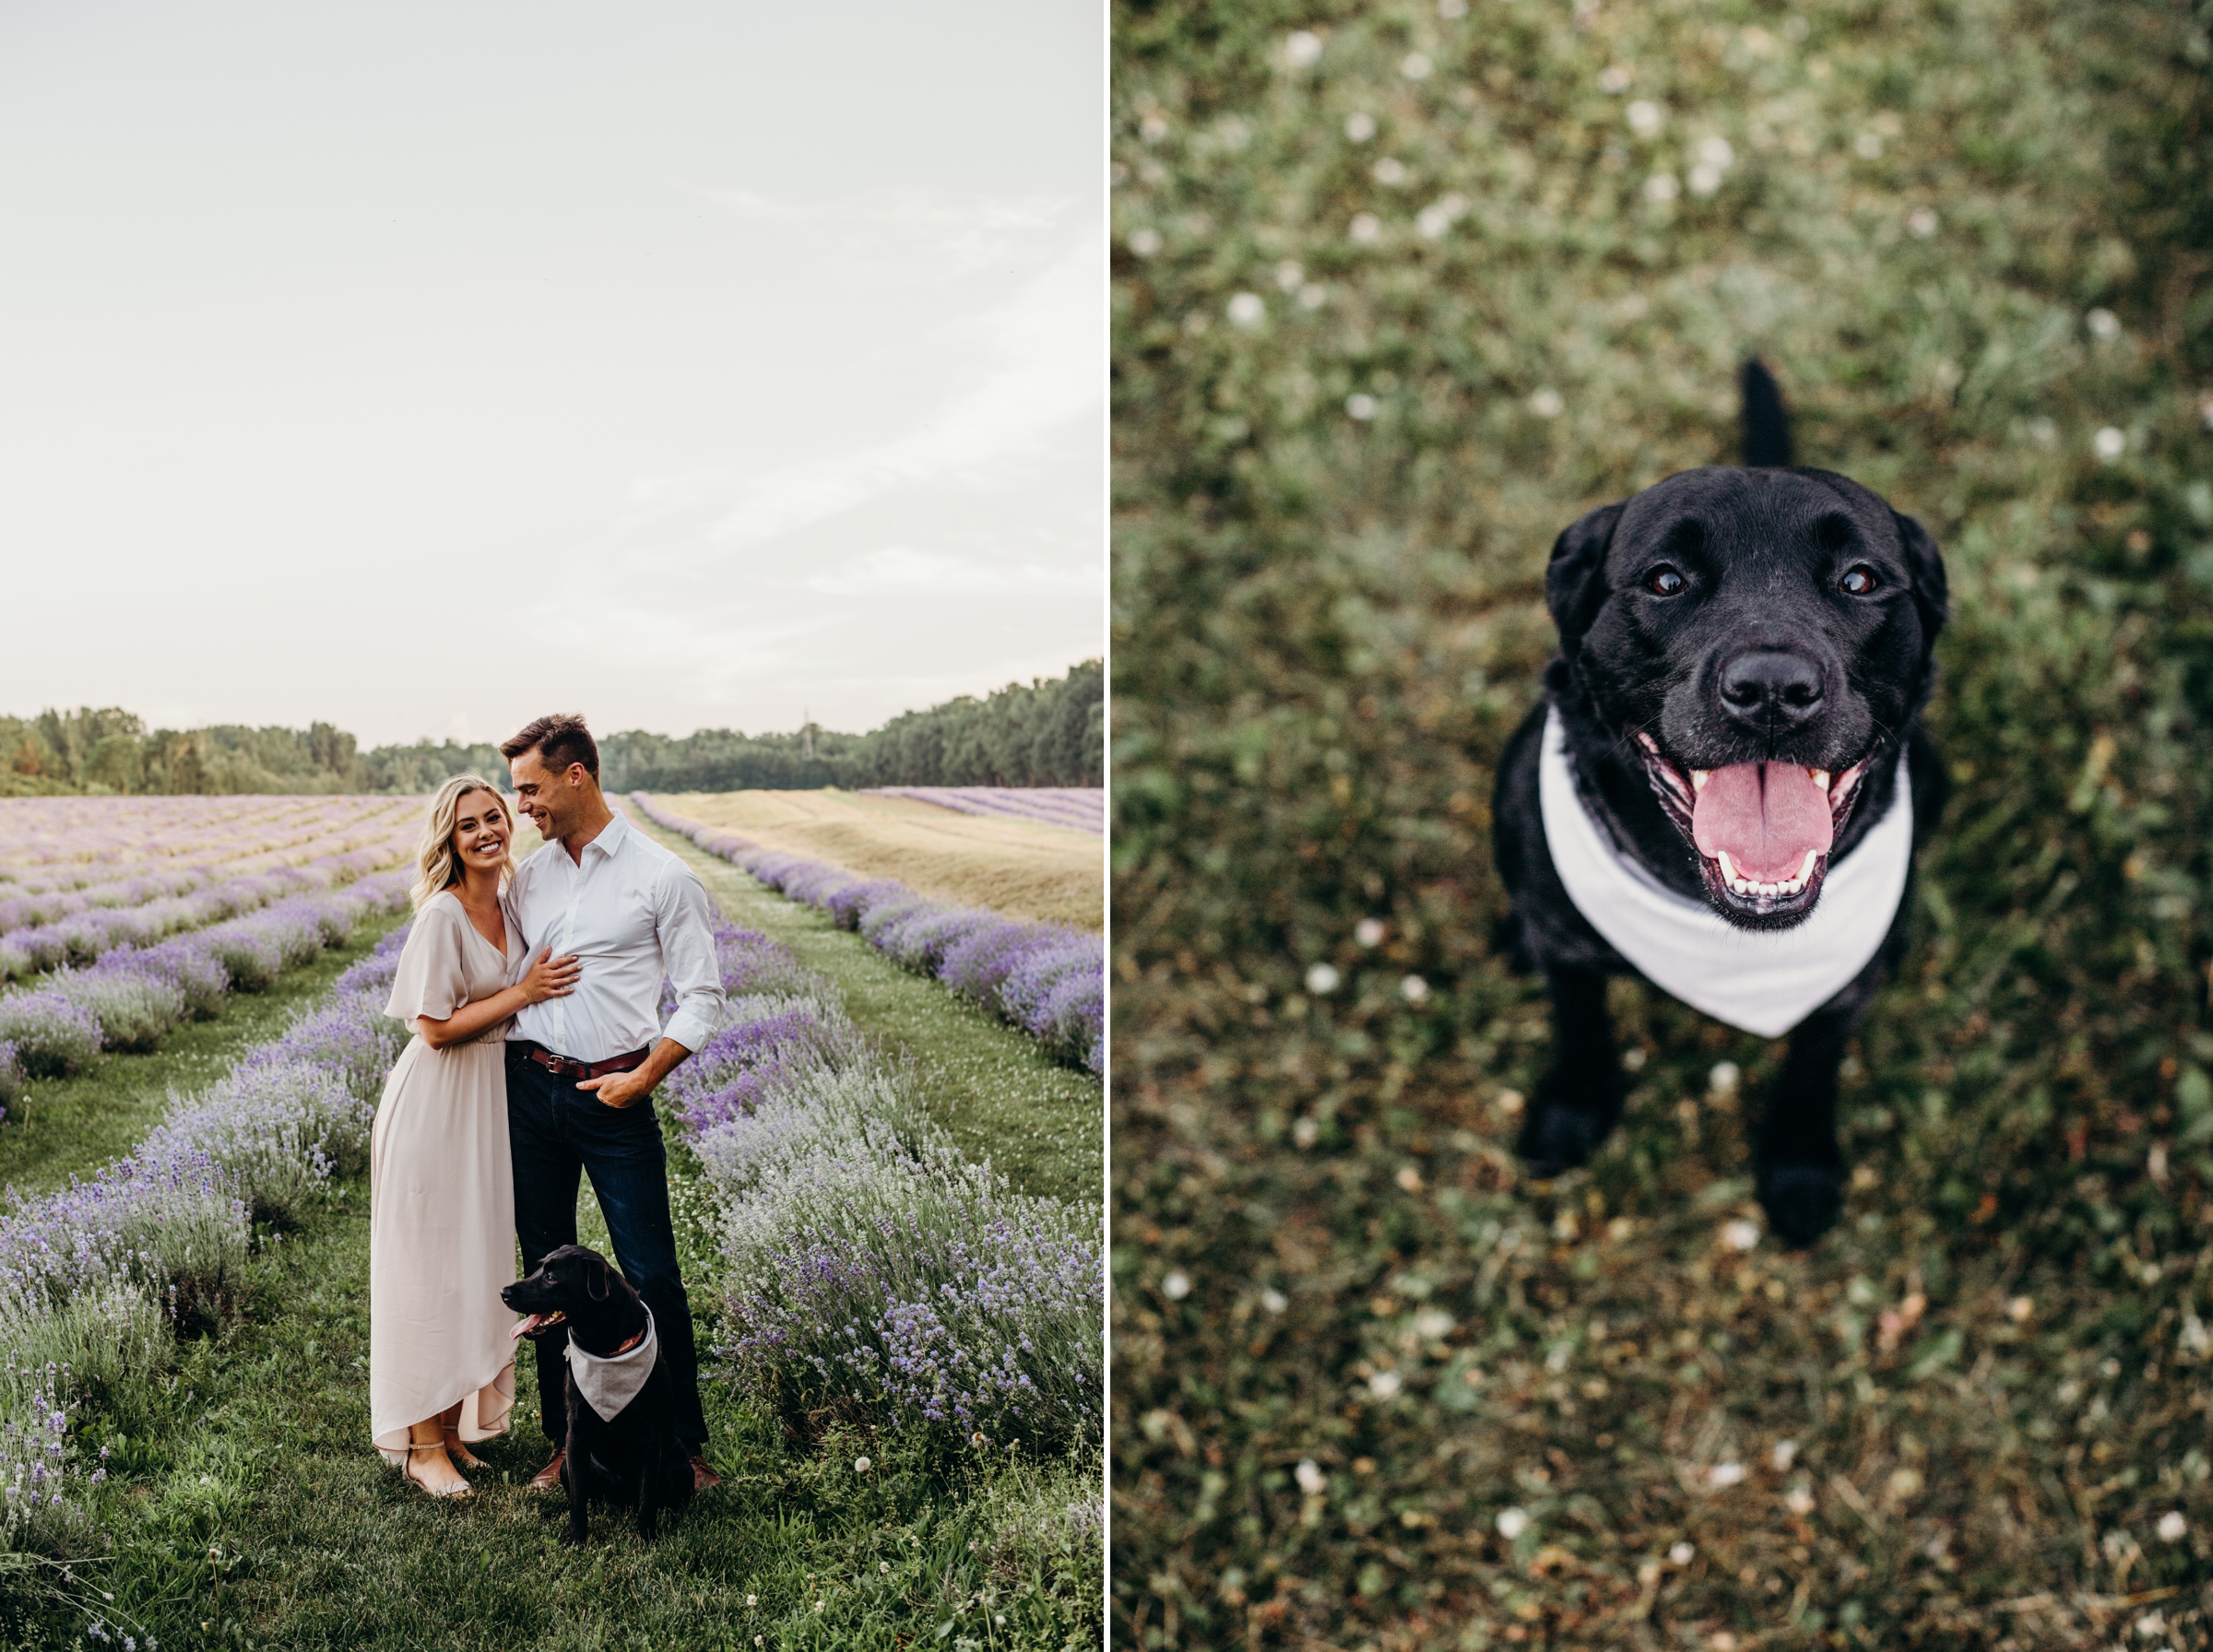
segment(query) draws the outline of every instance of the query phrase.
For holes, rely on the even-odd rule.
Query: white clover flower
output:
[[[1266,313],[1265,303],[1259,295],[1251,292],[1240,292],[1234,295],[1229,301],[1226,313],[1232,324],[1248,329],[1258,327],[1264,321]]]
[[[1376,1373],[1367,1379],[1367,1386],[1372,1397],[1379,1400],[1387,1401],[1394,1398],[1402,1391],[1402,1380],[1396,1371],[1381,1371]]]
[[[2178,1511],[2171,1510],[2161,1516],[2156,1526],[2156,1533],[2163,1541],[2175,1542],[2182,1540],[2187,1533],[2188,1524],[2183,1515]]]
[[[1309,993],[1319,997],[1325,997],[1334,992],[1341,984],[1340,973],[1328,962],[1316,962],[1306,972],[1305,985]],[[1356,419],[1373,419],[1376,409],[1372,397],[1355,395],[1348,398],[1347,412]],[[1354,404],[1366,403],[1365,408]]]
[[[1671,1564],[1680,1567],[1688,1565],[1696,1554],[1696,1548],[1687,1541],[1678,1541],[1670,1548],[1667,1557]]]
[[[1657,133],[1665,122],[1665,112],[1660,104],[1653,100],[1639,99],[1631,101],[1626,108],[1625,112],[1627,123],[1634,133],[1640,136],[1648,137]]]
[[[1549,387],[1543,387],[1534,392],[1529,399],[1530,408],[1537,417],[1549,419],[1559,416],[1565,409],[1564,399],[1557,391]]]
[[[1785,1440],[1777,1443],[1771,1449],[1770,1459],[1776,1472],[1786,1472],[1793,1467],[1798,1448],[1797,1443],[1793,1440]]]
[[[1716,1464],[1710,1468],[1707,1477],[1710,1484],[1717,1489],[1726,1489],[1739,1483],[1746,1478],[1746,1470],[1741,1462],[1731,1460]]]
[[[1304,1494],[1310,1496],[1320,1496],[1327,1486],[1327,1478],[1311,1458],[1305,1458],[1298,1463],[1295,1470],[1295,1480]]]
[[[1939,220],[1935,211],[1923,206],[1915,209],[1907,216],[1906,226],[1909,231],[1917,238],[1926,239],[1935,235],[1939,228]]]
[[[1468,10],[1467,0],[1438,0],[1438,16],[1447,20],[1456,20],[1465,17]]]
[[[1302,1150],[1313,1147],[1319,1139],[1320,1127],[1318,1121],[1309,1116],[1303,1116],[1296,1120],[1292,1127],[1292,1135],[1295,1144]]]
[[[2111,463],[2119,459],[2126,450],[2127,440],[2124,432],[2115,427],[2108,426],[2098,430],[2093,438],[2093,448],[2101,462]]]
[[[2111,341],[2122,333],[2122,325],[2117,316],[2109,309],[2099,307],[2089,310],[2085,316],[2085,325],[2092,336],[2101,341]]]
[[[1417,82],[1429,78],[1434,66],[1430,58],[1423,53],[1415,52],[1406,55],[1401,62],[1400,70],[1404,77]]]
[[[1601,90],[1611,95],[1617,95],[1627,90],[1634,79],[1633,70],[1627,65],[1616,63],[1601,71],[1597,77],[1597,85]]]
[[[1723,180],[1722,170],[1704,161],[1692,166],[1687,174],[1687,185],[1694,195],[1702,198],[1710,197],[1718,192]]]
[[[1510,1542],[1516,1540],[1529,1528],[1529,1518],[1525,1511],[1519,1507],[1509,1507],[1500,1511],[1495,1518],[1495,1525],[1499,1535]]]
[[[1356,922],[1354,932],[1355,939],[1360,946],[1372,949],[1382,941],[1387,932],[1385,922],[1374,917],[1364,917]]]
[[[1274,272],[1274,278],[1280,290],[1288,293],[1296,291],[1304,282],[1305,273],[1303,266],[1296,261],[1285,260],[1278,264]]]
[[[1365,112],[1356,112],[1346,118],[1343,129],[1348,139],[1355,143],[1365,143],[1373,137],[1377,130],[1377,124],[1373,118]]]
[[[1157,230],[1150,227],[1142,227],[1133,230],[1128,237],[1127,244],[1131,253],[1140,257],[1152,257],[1162,250],[1164,243],[1163,238]]]
[[[2056,424],[2049,417],[2036,416],[2027,420],[2025,428],[2031,440],[2041,446],[2049,447],[2055,443],[2057,437]]]
[[[891,1571],[888,1562],[880,1562],[879,1565],[880,1575],[889,1575]]]
[[[1860,135],[1854,141],[1853,148],[1856,154],[1863,159],[1873,160],[1881,158],[1884,148],[1884,140],[1879,134],[1871,131]]]
[[[1140,124],[1140,136],[1145,143],[1156,143],[1166,136],[1170,129],[1167,121],[1158,113],[1145,115]]]
[[[1748,1220],[1739,1219],[1726,1223],[1722,1230],[1722,1240],[1730,1248],[1740,1251],[1748,1251],[1757,1247],[1760,1239],[1760,1230],[1757,1223]]]
[[[1284,56],[1288,64],[1295,67],[1308,67],[1317,62],[1322,53],[1323,43],[1319,36],[1310,31],[1301,30],[1289,34],[1284,43]]]
[[[1714,134],[1701,139],[1695,149],[1696,159],[1705,165],[1723,170],[1733,165],[1735,158],[1734,148],[1726,139]]]
[[[864,1455],[854,1459],[853,1468],[857,1473],[866,1473],[870,1471],[872,1466],[871,1458]]]
[[[1642,192],[1647,199],[1659,204],[1665,204],[1675,200],[1681,192],[1681,183],[1673,172],[1663,171],[1651,174],[1642,187]]]
[[[1427,1308],[1417,1314],[1414,1321],[1414,1328],[1418,1335],[1429,1340],[1438,1340],[1450,1334],[1455,1327],[1455,1322],[1450,1315],[1436,1308]]]
[[[1741,1081],[1741,1068],[1733,1061],[1721,1061],[1709,1071],[1709,1091],[1718,1098],[1735,1094]]]
[[[1263,1290],[1260,1296],[1260,1304],[1269,1314],[1278,1316],[1288,1310],[1288,1299],[1283,1292],[1272,1287]]]
[[[1366,245],[1372,244],[1380,239],[1381,226],[1379,219],[1372,214],[1364,212],[1355,215],[1350,222],[1349,230],[1350,237],[1355,244]]]
[[[1327,289],[1319,283],[1308,283],[1300,288],[1297,294],[1298,302],[1302,308],[1310,311],[1320,308],[1327,301]]]
[[[1816,1500],[1809,1488],[1802,1484],[1792,1489],[1784,1497],[1784,1504],[1791,1513],[1801,1517],[1810,1514],[1816,1506]]]
[[[1181,1301],[1189,1295],[1193,1287],[1192,1282],[1187,1274],[1178,1269],[1172,1271],[1163,1280],[1161,1287],[1163,1293],[1172,1301]]]
[[[1376,162],[1371,170],[1376,182],[1386,186],[1395,186],[1404,182],[1407,175],[1407,170],[1403,163],[1394,157],[1384,156]]]
[[[1431,996],[1431,987],[1420,974],[1409,974],[1401,982],[1401,993],[1411,1005],[1418,1007],[1426,1003]]]

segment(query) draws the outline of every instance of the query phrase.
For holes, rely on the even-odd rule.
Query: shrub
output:
[[[101,1046],[101,1025],[93,1011],[46,985],[33,989],[0,997],[0,1040],[11,1044],[25,1072],[35,1077],[65,1077],[82,1069],[97,1057]]]

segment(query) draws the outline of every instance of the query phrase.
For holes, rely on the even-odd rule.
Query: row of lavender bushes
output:
[[[954,1445],[1020,1444],[1042,1455],[1098,1438],[1102,1425],[1104,1278],[1100,1213],[1017,1193],[990,1167],[968,1162],[928,1115],[907,1074],[851,1023],[835,987],[762,934],[718,923],[717,946],[730,1009],[725,1025],[664,1085],[663,1097],[713,1191],[721,1216],[725,1320],[736,1335],[716,1351],[740,1381],[788,1418],[829,1410]]]
[[[295,896],[349,883],[392,864],[396,856],[389,847],[322,856],[301,866],[280,866],[217,880],[207,868],[177,867],[138,874],[112,884],[63,895],[0,899],[0,983],[62,966],[87,966],[116,950],[143,948],[169,936],[201,928]],[[40,921],[6,927],[8,918],[66,901],[85,903],[77,910]],[[92,903],[90,895],[114,897]]]
[[[200,1093],[172,1099],[162,1124],[130,1153],[65,1190],[30,1199],[10,1191],[0,1238],[0,1550],[50,1545],[82,1531],[89,1486],[102,1477],[97,1460],[69,1446],[68,1419],[84,1403],[123,1417],[171,1362],[179,1325],[220,1310],[233,1296],[255,1222],[295,1220],[329,1178],[364,1171],[373,1110],[406,1032],[383,1015],[404,929],[342,974],[321,1003]],[[353,916],[382,908],[357,899]]]
[[[282,972],[309,961],[345,939],[365,916],[403,908],[411,873],[399,870],[363,877],[345,888],[294,896],[234,919],[144,948],[122,948],[109,951],[89,969],[63,969],[37,984],[0,993],[0,1110],[17,1104],[30,1077],[65,1077],[86,1067],[101,1050],[148,1051],[184,1021],[209,1017],[228,993],[265,991]]]
[[[1028,1033],[1060,1059],[1101,1074],[1105,1065],[1105,984],[1103,938],[1072,926],[1016,920],[990,911],[931,899],[895,880],[867,879],[840,867],[765,848],[747,839],[701,824],[662,808],[647,793],[636,792],[631,799],[650,820],[745,870],[788,898],[816,906],[901,964],[928,974]]]

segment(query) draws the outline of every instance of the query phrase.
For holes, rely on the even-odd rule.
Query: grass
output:
[[[834,864],[868,877],[895,879],[924,894],[958,903],[985,906],[1016,917],[1071,924],[1095,930],[1103,926],[1102,842],[1096,834],[1013,819],[971,816],[913,799],[827,790],[807,792],[750,791],[662,795],[658,801],[683,817],[747,836],[763,846]]]
[[[69,1078],[31,1080],[25,1101],[0,1126],[0,1184],[30,1195],[46,1191],[130,1150],[160,1121],[172,1091],[189,1092],[222,1074],[242,1053],[273,1037],[400,920],[380,914],[363,922],[345,947],[325,950],[318,959],[282,974],[267,992],[228,996],[213,1020],[186,1022],[164,1039],[157,1051],[146,1054],[102,1053],[83,1071]]]
[[[341,1183],[297,1230],[259,1234],[236,1315],[216,1336],[184,1344],[127,1434],[111,1419],[82,1418],[85,1443],[111,1450],[104,1524],[112,1544],[77,1569],[116,1598],[110,1605],[70,1585],[61,1600],[17,1596],[0,1614],[0,1645],[82,1645],[89,1617],[172,1646],[469,1648],[523,1639],[551,1647],[895,1646],[932,1634],[948,1646],[1021,1647],[1095,1645],[1102,1555],[1066,1542],[1068,1504],[1097,1505],[1103,1469],[1095,1454],[1045,1464],[994,1457],[948,1463],[842,1425],[808,1443],[710,1379],[705,1388],[714,1457],[727,1488],[695,1504],[648,1550],[604,1510],[584,1553],[559,1545],[561,1498],[523,1489],[549,1451],[536,1423],[529,1351],[519,1361],[516,1431],[477,1449],[490,1466],[468,1505],[432,1504],[405,1486],[367,1445],[368,1230],[365,1185]],[[51,1124],[36,1151],[8,1163],[51,1181],[91,1168],[157,1119],[169,1084],[186,1084],[270,1032],[374,937],[365,934],[341,957],[297,973],[264,1001],[234,1000],[216,1027],[239,1026],[227,1043],[181,1033],[175,1055],[110,1058],[80,1080],[41,1087],[34,1104]],[[986,1117],[1012,1120],[1023,1073],[964,1023],[934,1018],[864,971],[875,992],[855,1017],[882,1033],[870,1008],[899,1007],[895,1031],[948,1095],[967,1061],[1010,1089]],[[672,1200],[704,1348],[717,1337],[712,1214],[692,1165],[672,1154]],[[815,935],[810,962],[875,959],[857,936]],[[605,1249],[605,1229],[587,1184],[580,1196],[580,1236]],[[1031,1153],[1037,1178],[1081,1179],[1043,1147]],[[748,922],[798,911],[762,891],[773,913],[736,913]]]
[[[2207,14],[2183,6],[1719,4],[1236,6],[1192,3],[1116,9],[1115,1632],[1118,1646],[2202,1647],[2213,1564],[2205,1362],[2213,1351],[2213,1022],[2207,1005],[2213,553],[2213,220]],[[1846,1065],[1845,1133],[1855,1175],[1843,1224],[1810,1254],[1781,1254],[1760,1235],[1745,1138],[1781,1047],[1735,1034],[1627,981],[1613,990],[1629,1115],[1590,1171],[1525,1183],[1509,1152],[1520,1105],[1551,1056],[1543,1001],[1490,949],[1501,905],[1487,838],[1492,765],[1553,645],[1540,588],[1546,546],[1581,511],[1733,451],[1734,367],[1757,350],[1795,403],[1802,457],[1856,476],[1926,522],[1947,554],[1954,607],[1932,726],[1955,781],[1945,832],[1927,856],[1913,950]],[[1302,982],[1319,962],[1343,980],[1319,998]]]
[[[741,870],[660,828],[638,820],[638,825],[687,861],[731,918],[793,949],[804,962],[835,983],[858,1025],[916,1054],[921,1092],[931,1113],[970,1157],[993,1162],[1021,1191],[1095,1204],[1103,1198],[1103,1117],[1099,1080],[1050,1060],[1033,1041],[941,985],[876,953],[816,908],[786,900]]]

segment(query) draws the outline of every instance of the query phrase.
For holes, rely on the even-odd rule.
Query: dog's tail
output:
[[[1789,466],[1793,461],[1789,415],[1778,383],[1757,357],[1746,360],[1739,373],[1742,397],[1743,464],[1748,466]]]

